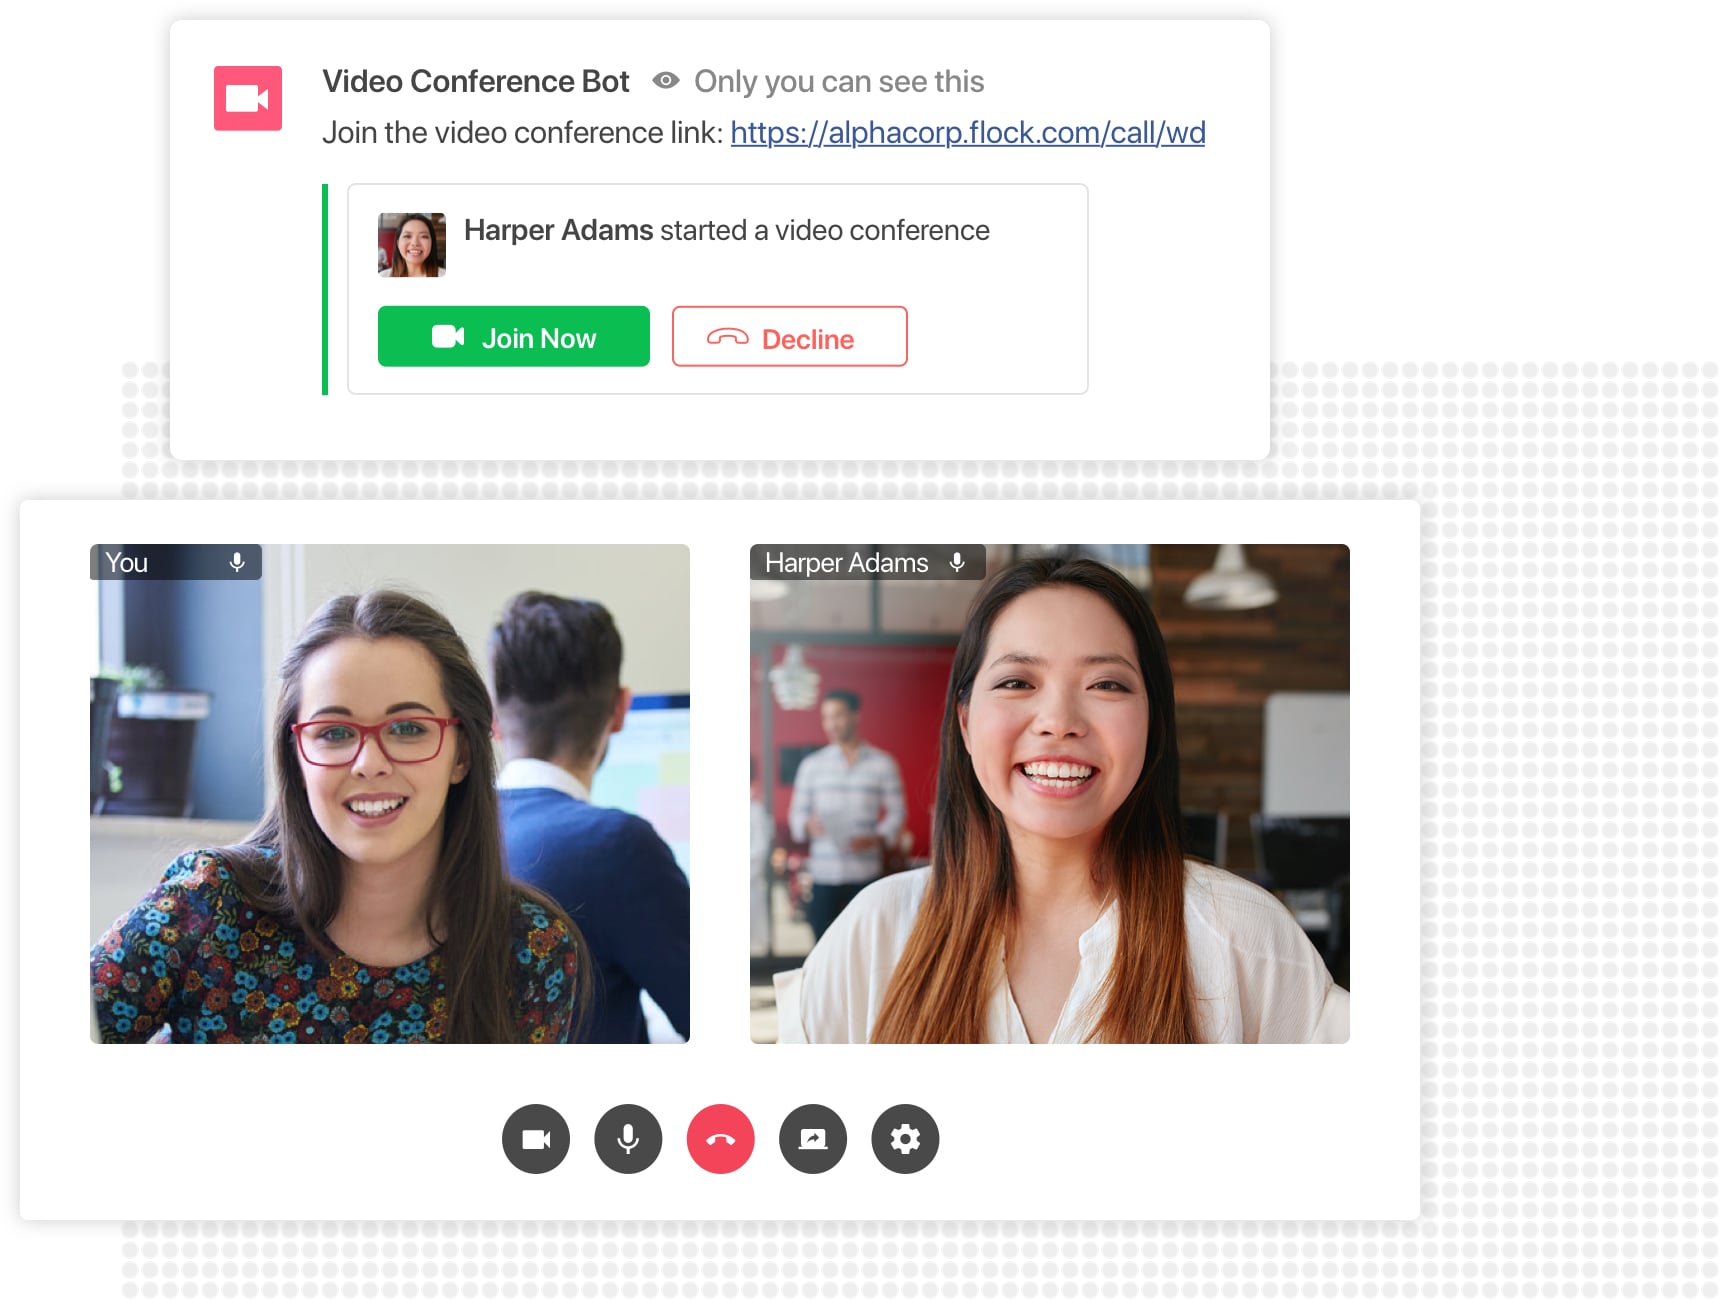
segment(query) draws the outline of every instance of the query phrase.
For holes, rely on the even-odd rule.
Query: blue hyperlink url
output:
[[[821,148],[844,149],[879,148],[1205,148],[1207,143],[1206,120],[1174,123],[1163,119],[1147,118],[1098,124],[1038,124],[1019,119],[1010,123],[976,119],[966,124],[897,124],[866,121],[818,119],[804,126],[732,121],[730,131],[731,148]]]

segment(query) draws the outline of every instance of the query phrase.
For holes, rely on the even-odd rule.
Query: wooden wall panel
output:
[[[1184,807],[1229,814],[1226,866],[1247,873],[1255,867],[1248,818],[1261,807],[1262,723],[1264,698],[1274,691],[1347,691],[1349,687],[1349,554],[1344,545],[1248,546],[1249,565],[1268,574],[1279,590],[1279,602],[1263,610],[1221,614],[1190,609],[1183,601],[1189,582],[1213,565],[1215,546],[1158,545],[1152,549],[1153,605],[1165,637],[1176,687]]]

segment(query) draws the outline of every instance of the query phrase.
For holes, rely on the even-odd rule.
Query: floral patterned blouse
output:
[[[445,971],[439,951],[398,968],[368,966],[344,955],[327,958],[292,921],[258,911],[245,899],[220,853],[200,849],[172,862],[160,884],[110,928],[91,952],[92,989],[98,1029],[102,1042],[142,1042],[159,1037],[175,1042],[372,1043],[443,1041],[446,1031]],[[570,1032],[575,1000],[576,942],[568,927],[523,895],[516,894],[514,1008],[520,1041],[565,1042]]]

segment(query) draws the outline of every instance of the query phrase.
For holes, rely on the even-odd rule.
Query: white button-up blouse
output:
[[[1321,957],[1286,907],[1270,893],[1225,870],[1188,860],[1185,879],[1185,922],[1202,1042],[1345,1042],[1348,1038],[1348,993],[1334,983]],[[867,887],[836,920],[798,970],[776,976],[780,1042],[827,1043],[866,1042],[932,877],[930,867],[887,877]],[[1049,1042],[1086,1042],[1102,1012],[1101,986],[1115,956],[1118,936],[1117,906],[1114,901],[1079,939],[1079,970]],[[987,1011],[986,1042],[1027,1044],[1030,1040],[1009,988],[1001,952]]]

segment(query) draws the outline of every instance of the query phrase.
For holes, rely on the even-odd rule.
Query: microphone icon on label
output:
[[[237,573],[243,569],[245,562],[240,552],[235,551],[229,566]]]
[[[623,1126],[621,1135],[618,1141],[618,1145],[629,1154],[640,1144],[635,1134],[634,1127],[630,1122]]]
[[[960,552],[956,550],[953,554],[950,564],[951,569],[959,573],[964,566],[964,562]]]

